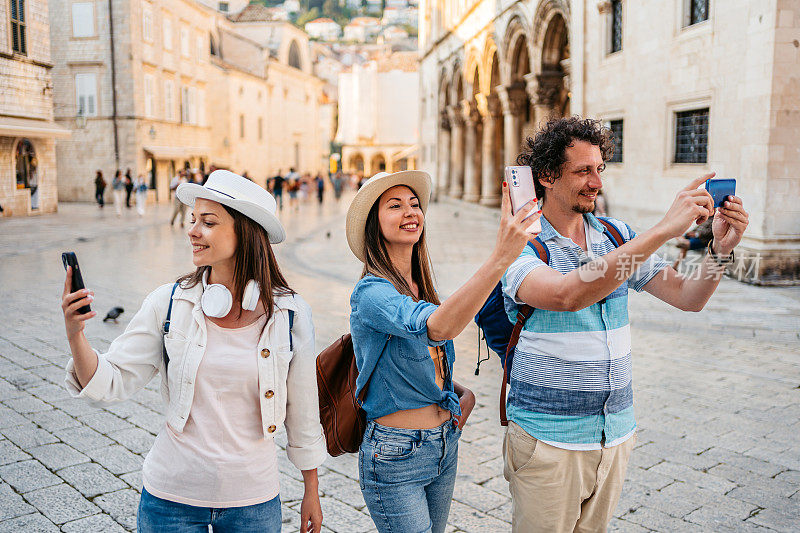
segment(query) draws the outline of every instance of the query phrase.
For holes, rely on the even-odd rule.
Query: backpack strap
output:
[[[615,247],[619,247],[626,242],[619,231],[618,228],[605,217],[597,217],[597,218],[605,228],[605,232],[612,242]]]
[[[500,394],[500,419],[502,427],[508,425],[506,409],[507,386],[513,360],[514,351],[525,323],[530,317],[535,309],[529,305],[524,305],[519,307],[514,328],[507,344],[503,377]],[[537,236],[533,241],[529,241],[528,244],[532,248],[539,259],[549,265],[550,256],[548,248]]]
[[[171,318],[171,313],[174,293],[179,284],[178,281],[173,285],[169,301],[169,304],[165,320],[162,326],[162,353],[164,362],[165,374],[168,367],[169,361],[169,357],[165,345],[164,337],[169,333]]]
[[[293,342],[292,331],[294,319],[294,314],[295,314],[294,310],[289,309],[288,311],[289,317],[289,337],[290,351],[294,350],[293,349]]]

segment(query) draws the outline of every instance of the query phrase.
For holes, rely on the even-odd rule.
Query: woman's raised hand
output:
[[[61,305],[64,316],[67,336],[70,340],[84,330],[85,325],[85,321],[96,316],[96,312],[92,311],[84,314],[79,314],[78,309],[91,303],[93,299],[94,293],[88,289],[83,289],[75,292],[71,292],[71,287],[72,267],[67,266],[66,277]]]
[[[526,219],[531,212],[538,208],[538,203],[530,202],[518,210],[517,214],[512,214],[510,191],[507,183],[503,181],[502,194],[501,217],[496,245],[493,253],[499,263],[508,266],[520,255],[528,240],[534,238],[533,234],[527,232],[527,228],[541,216],[541,209]]]

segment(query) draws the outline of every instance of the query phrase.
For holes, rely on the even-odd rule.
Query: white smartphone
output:
[[[529,166],[507,166],[505,169],[505,180],[509,187],[512,210],[514,214],[529,202],[538,203],[531,170]],[[539,234],[542,230],[541,223],[539,217],[525,230],[531,234]],[[539,209],[534,209],[529,216],[536,213]]]

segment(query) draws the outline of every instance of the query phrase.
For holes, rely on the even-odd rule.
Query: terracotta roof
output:
[[[357,17],[352,19],[348,26],[354,25],[359,26],[357,25],[376,24],[380,24],[380,19],[373,17]]]
[[[255,4],[251,3],[243,10],[239,13],[230,17],[233,22],[247,22],[270,21],[275,20],[272,14],[273,9],[260,4]]]
[[[329,18],[323,17],[321,17],[307,23],[306,24],[306,25],[310,24],[319,23],[335,23],[335,21]]]

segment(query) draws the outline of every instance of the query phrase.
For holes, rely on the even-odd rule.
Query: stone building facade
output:
[[[419,89],[416,52],[391,52],[361,64],[357,64],[339,75],[339,120],[336,141],[342,145],[342,163],[344,170],[369,176],[381,171],[396,171],[417,168],[418,115],[416,111]]]
[[[52,0],[51,21],[73,20],[72,31],[52,30],[56,119],[76,132],[68,141],[57,143],[60,199],[87,201],[94,197],[93,180],[96,170],[102,170],[108,182],[116,169],[144,175],[150,186],[150,201],[166,202],[171,196],[169,185],[176,172],[184,168],[206,171],[213,166],[249,173],[263,183],[270,170],[284,165],[283,151],[271,153],[271,146],[281,146],[288,130],[304,132],[297,141],[303,164],[314,170],[326,167],[326,159],[314,134],[318,129],[314,110],[320,98],[320,81],[291,62],[309,46],[304,32],[283,42],[276,28],[287,24],[268,20],[261,6],[249,6],[230,16],[195,0],[114,0],[110,2]],[[287,106],[295,115],[285,113],[274,87],[287,85],[303,92],[303,102]]]
[[[800,281],[800,180],[796,170],[800,157],[796,142],[800,129],[800,0],[673,0],[655,3],[626,0],[578,2],[563,0],[512,0],[488,1],[424,0],[420,2],[420,121],[421,167],[432,173],[439,194],[497,206],[504,165],[514,164],[522,141],[550,117],[577,115],[602,119],[615,132],[617,153],[604,174],[604,188],[612,214],[642,229],[656,223],[667,209],[677,191],[692,178],[715,170],[718,177],[737,177],[737,191],[751,215],[751,223],[739,248],[736,269],[746,280],[760,284]]]
[[[237,16],[232,17],[226,32],[220,32],[224,63],[239,65],[238,71],[228,69],[227,85],[229,92],[226,103],[217,98],[217,104],[228,106],[229,127],[231,142],[226,156],[233,168],[247,171],[260,182],[280,171],[285,175],[291,167],[299,172],[322,173],[327,172],[333,116],[330,112],[332,106],[324,94],[325,82],[315,75],[310,41],[306,33],[287,21],[272,21],[262,5],[250,5]],[[263,77],[258,81],[252,78],[253,71],[245,66],[253,62],[253,57],[263,57]]]
[[[0,7],[4,23],[0,27],[0,205],[4,209],[0,216],[20,216],[57,211],[57,170],[55,158],[55,139],[70,135],[69,131],[56,125],[53,119],[53,106],[48,5],[47,0],[9,0]]]

